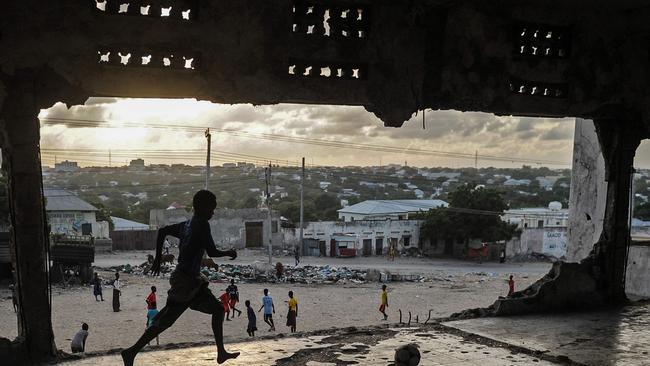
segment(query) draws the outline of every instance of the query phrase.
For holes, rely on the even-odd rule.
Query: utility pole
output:
[[[303,156],[302,161],[301,179],[300,184],[300,224],[299,239],[300,237],[298,248],[294,249],[298,251],[303,247],[303,241],[304,235],[303,237],[304,219],[304,206],[303,202],[304,192],[305,167],[305,159]]]
[[[266,195],[266,203],[268,211],[267,215],[268,227],[268,245],[269,265],[272,266],[272,220],[271,209],[270,190],[269,185],[270,187],[271,169],[271,162],[269,162],[268,168],[265,168],[265,181],[266,187],[265,191]]]
[[[111,149],[109,149],[109,156],[108,154],[109,160],[109,168],[112,166],[111,161]]]
[[[206,168],[205,185],[204,190],[208,190],[209,179],[210,177],[210,166],[211,144],[211,134],[209,128],[205,130],[205,136],[207,140],[207,147],[206,164]]]
[[[475,153],[475,169],[478,169],[478,150],[476,150]]]

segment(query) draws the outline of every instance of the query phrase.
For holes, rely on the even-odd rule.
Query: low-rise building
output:
[[[505,221],[517,225],[521,231],[521,235],[509,241],[506,246],[506,257],[512,257],[537,255],[561,259],[565,259],[567,254],[568,234],[567,229],[569,217],[569,210],[563,208],[561,202],[550,202],[547,208],[527,208],[507,210],[501,218]]]
[[[54,170],[57,172],[77,172],[79,169],[78,163],[73,161],[64,160],[64,161],[55,164]]]
[[[435,199],[431,200],[421,200],[368,200],[338,210],[339,219],[346,222],[365,220],[406,220],[416,214],[426,212],[432,209],[443,207],[448,207],[448,203],[444,201]]]
[[[307,223],[303,231],[303,235],[306,242],[303,247],[303,255],[310,255],[333,256],[339,255],[339,248],[340,242],[345,242],[346,248],[355,250],[357,256],[363,256],[386,255],[391,244],[399,252],[411,250],[419,250],[420,244],[420,220],[386,220],[382,221],[370,220],[349,222],[333,221],[311,222]],[[292,228],[283,228],[283,239],[287,247],[293,247],[299,243],[299,230]],[[311,249],[313,241],[317,241],[319,250],[315,251]],[[347,240],[340,240],[343,236]]]
[[[109,238],[108,222],[96,222],[96,216],[97,208],[83,200],[73,193],[63,189],[53,188],[47,188],[43,190],[46,201],[46,208],[47,220],[52,233],[76,236],[81,235],[89,235],[98,238]]]
[[[269,235],[271,235],[272,246],[276,249],[282,247],[282,234],[280,230],[280,224],[281,218],[278,212],[273,211],[270,224],[268,218],[268,209],[251,208],[249,209],[217,209],[210,221],[210,226],[213,239],[216,245],[220,247],[241,249],[246,248],[255,248],[266,249],[269,242]],[[154,229],[181,222],[191,219],[192,214],[184,209],[167,210],[157,209],[150,211],[150,226]]]
[[[502,217],[503,220],[510,223],[515,224],[521,229],[532,228],[559,227],[568,227],[569,210],[563,208],[561,202],[550,202],[547,208],[524,208],[507,210]]]

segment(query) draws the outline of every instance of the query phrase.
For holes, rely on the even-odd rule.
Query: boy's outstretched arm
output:
[[[221,250],[216,248],[216,247],[209,245],[206,249],[207,255],[214,258],[223,257],[230,257],[232,261],[233,260],[237,258],[237,255],[236,250],[232,249],[228,250]]]
[[[154,276],[160,274],[160,269],[162,258],[162,251],[163,243],[166,237],[169,236],[179,237],[181,228],[184,223],[179,223],[177,224],[171,225],[160,228],[158,231],[156,242],[156,249],[155,258],[149,271]]]

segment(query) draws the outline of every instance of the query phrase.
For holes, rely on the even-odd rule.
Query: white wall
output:
[[[94,211],[87,212],[81,211],[47,211],[47,221],[51,228],[51,233],[54,233],[70,235],[81,235],[82,232],[81,225],[85,223],[89,223],[92,225],[96,225],[96,217]]]
[[[560,259],[565,259],[567,254],[568,241],[567,232],[567,228],[557,227],[549,227],[547,228],[529,228],[522,230],[522,235],[518,238],[514,238],[506,243],[506,255],[508,258],[533,255],[538,254],[544,255]]]

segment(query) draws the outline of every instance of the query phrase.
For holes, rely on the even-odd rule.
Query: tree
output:
[[[239,208],[257,208],[259,203],[259,200],[257,196],[253,195],[248,195],[241,203]]]
[[[646,203],[636,206],[634,210],[634,214],[635,218],[646,221],[650,221],[650,202]]]
[[[473,239],[479,239],[484,242],[505,241],[520,233],[516,225],[507,223],[501,220],[500,216],[508,207],[499,191],[492,189],[482,188],[474,189],[467,185],[462,185],[449,194],[450,208],[431,209],[424,217],[424,222],[421,228],[422,237],[428,238],[432,241],[452,239],[467,243]]]
[[[92,205],[95,206],[98,210],[95,215],[96,215],[96,220],[99,221],[107,221],[109,224],[109,230],[114,230],[114,225],[113,221],[111,217],[111,211],[102,204],[103,203],[97,202],[93,202]]]

